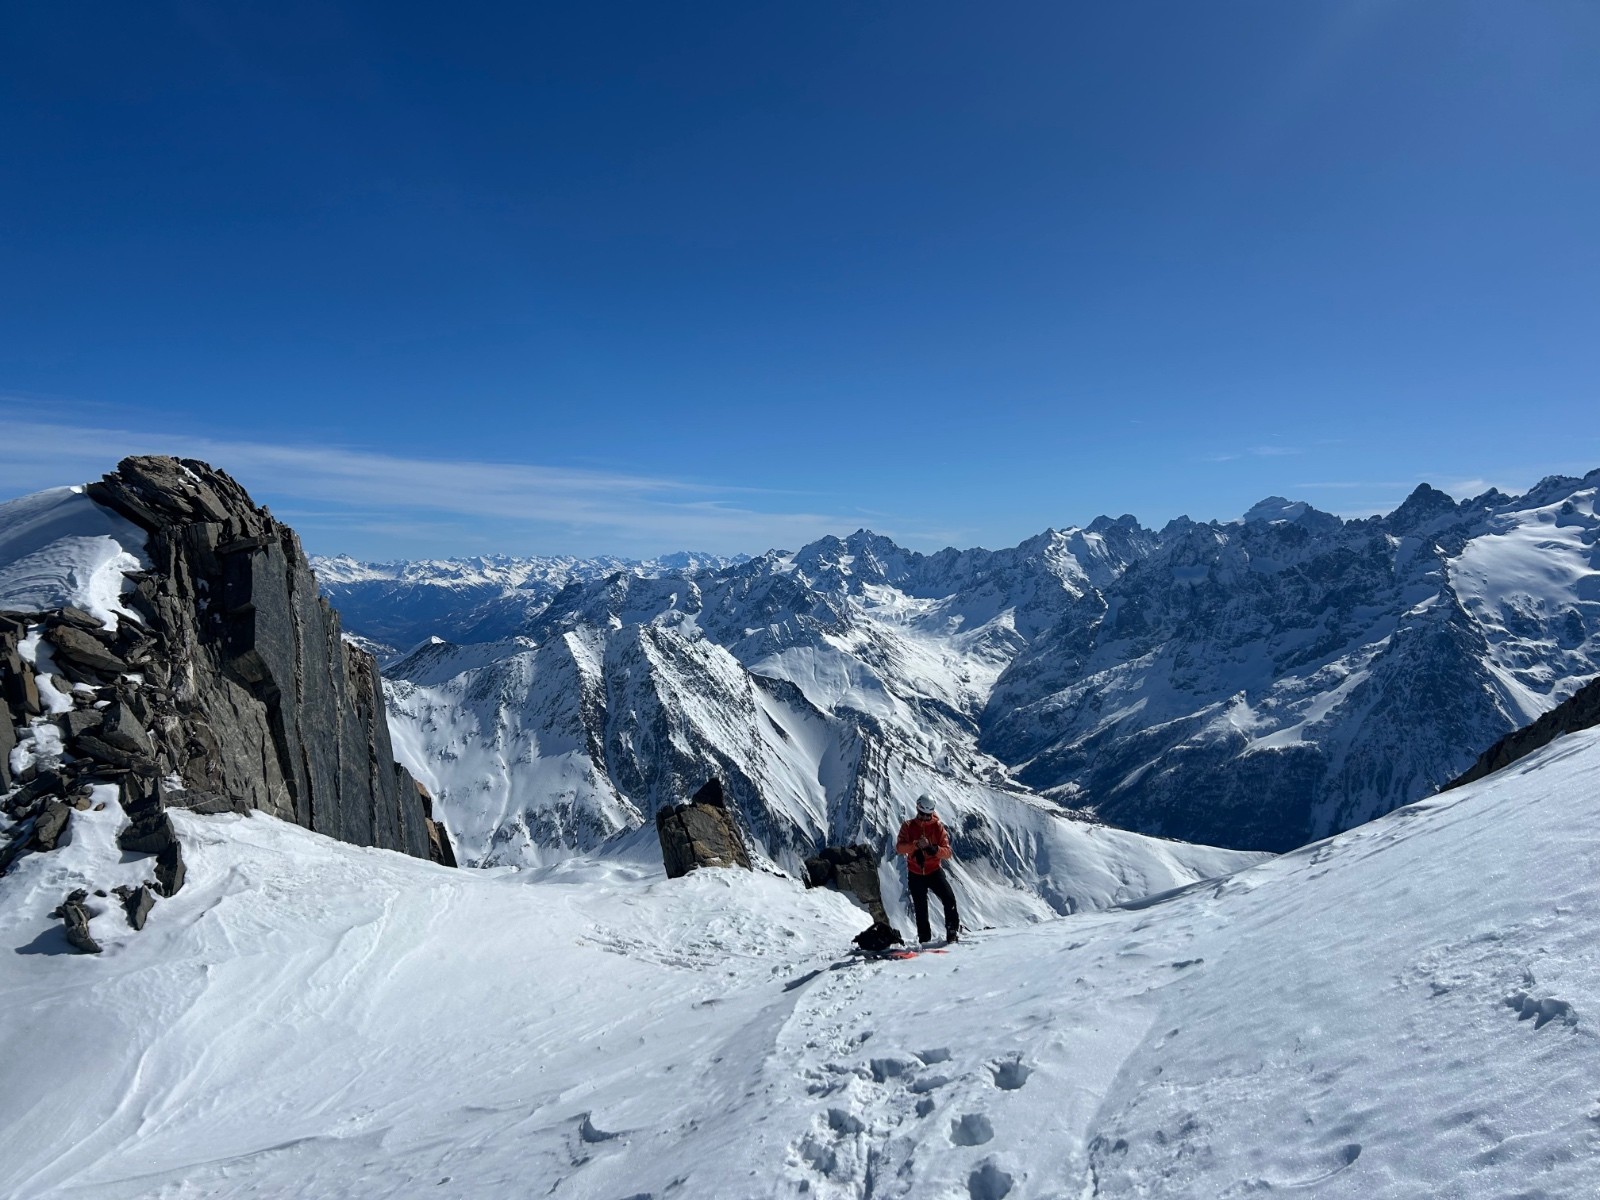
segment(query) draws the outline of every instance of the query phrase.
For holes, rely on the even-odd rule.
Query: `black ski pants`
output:
[[[947,938],[955,936],[959,928],[959,918],[955,897],[949,881],[942,869],[937,869],[928,874],[908,873],[911,896],[913,903],[919,941],[930,941],[931,937],[928,908],[928,893],[932,892],[942,901]]]

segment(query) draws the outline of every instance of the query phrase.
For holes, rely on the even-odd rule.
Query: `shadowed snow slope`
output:
[[[1290,1190],[1317,1198],[1577,1197],[1600,1191],[1599,1050],[1592,999],[1600,989],[1598,730],[1569,735],[1501,773],[1282,858],[1127,909],[1050,920],[907,961],[837,964],[861,914],[840,899],[765,873],[705,870],[675,881],[627,864],[575,859],[536,870],[459,871],[336,843],[267,817],[176,818],[192,860],[188,885],[132,939],[110,912],[93,921],[102,957],[66,956],[47,912],[79,878],[108,879],[118,813],[88,814],[71,847],[24,859],[0,886],[0,1011],[6,1013],[8,1086],[0,1092],[0,1195],[15,1197],[422,1196],[954,1198],[1231,1197]]]

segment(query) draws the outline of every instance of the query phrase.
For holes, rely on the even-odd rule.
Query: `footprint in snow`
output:
[[[1282,1189],[1302,1189],[1316,1186],[1339,1174],[1353,1165],[1362,1153],[1361,1143],[1350,1143],[1336,1149],[1327,1157],[1325,1169],[1313,1177],[1272,1185]]]
[[[886,1082],[890,1079],[900,1077],[914,1068],[914,1064],[903,1058],[871,1058],[869,1065],[874,1081],[881,1084]]]
[[[985,1144],[993,1139],[994,1133],[992,1124],[986,1115],[979,1113],[966,1114],[951,1122],[950,1139],[953,1144],[960,1146],[975,1146]]]
[[[864,1131],[864,1123],[856,1116],[843,1109],[837,1108],[830,1108],[827,1113],[829,1127],[835,1133],[841,1136],[846,1136],[858,1134]]]
[[[994,1085],[1002,1090],[1017,1090],[1023,1087],[1032,1073],[1032,1069],[1018,1060],[1006,1060],[990,1064]]]
[[[1535,1029],[1541,1028],[1552,1020],[1560,1020],[1564,1025],[1573,1026],[1578,1025],[1578,1014],[1569,1002],[1552,997],[1536,999],[1523,990],[1516,990],[1503,1000],[1505,1006],[1517,1011],[1519,1020],[1535,1019]]]
[[[969,1194],[972,1200],[1002,1200],[1011,1192],[1014,1181],[1011,1175],[997,1166],[993,1160],[987,1160],[970,1174],[968,1181]]]
[[[582,1142],[593,1145],[603,1143],[617,1138],[622,1135],[618,1132],[610,1132],[597,1128],[592,1122],[590,1112],[586,1112],[581,1115],[579,1126],[579,1135]]]

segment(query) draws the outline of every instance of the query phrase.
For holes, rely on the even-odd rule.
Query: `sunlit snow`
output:
[[[534,870],[458,871],[338,843],[267,817],[176,817],[190,860],[189,884],[135,936],[105,900],[92,924],[103,956],[70,955],[48,911],[71,888],[135,880],[142,868],[115,850],[116,808],[77,816],[71,846],[23,859],[0,884],[0,1003],[7,1029],[7,1077],[28,1085],[0,1090],[0,1194],[41,1199],[212,1196],[694,1197],[1215,1198],[1277,1193],[1372,1200],[1591,1196],[1600,1185],[1600,1047],[1591,1010],[1600,991],[1600,831],[1594,812],[1600,730],[1570,736],[1491,778],[1235,875],[1113,911],[976,934],[968,944],[906,962],[848,963],[842,953],[864,915],[840,897],[770,874],[711,869],[669,882],[651,868],[581,859]]]

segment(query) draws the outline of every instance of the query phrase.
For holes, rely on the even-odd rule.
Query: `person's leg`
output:
[[[940,899],[943,906],[947,940],[954,939],[959,929],[959,917],[954,893],[948,878],[942,869],[929,876],[928,886]],[[926,905],[926,899],[924,895],[924,912]]]
[[[931,940],[931,932],[928,911],[928,899],[929,877],[925,875],[909,873],[910,890],[917,927],[918,939],[925,942]]]

